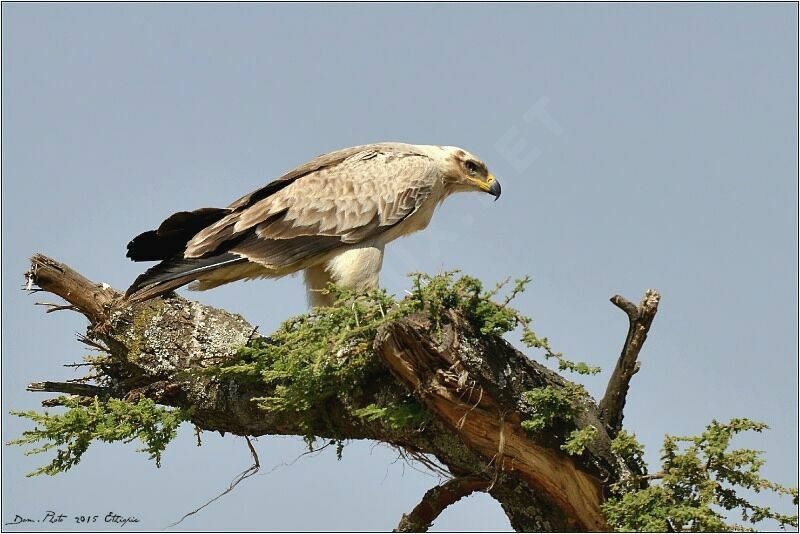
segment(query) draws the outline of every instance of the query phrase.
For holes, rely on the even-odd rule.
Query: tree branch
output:
[[[427,532],[434,520],[449,506],[476,491],[483,491],[490,486],[490,481],[479,477],[471,476],[454,478],[427,491],[420,502],[409,514],[404,514],[394,532]]]
[[[35,254],[31,259],[31,268],[25,275],[29,288],[33,283],[44,290],[59,296],[76,308],[94,323],[105,317],[109,306],[122,294],[102,284],[95,284],[69,267],[41,254]]]
[[[530,437],[520,424],[525,417],[514,404],[504,403],[497,397],[503,375],[483,366],[481,361],[489,351],[477,346],[468,323],[451,314],[453,324],[447,344],[436,346],[424,333],[427,327],[411,318],[391,323],[380,330],[375,340],[376,351],[395,376],[405,384],[445,426],[456,432],[469,448],[490,459],[495,477],[501,472],[516,472],[540,492],[540,497],[551,503],[552,509],[559,511],[574,522],[571,527],[580,530],[605,530],[607,526],[600,510],[602,495],[599,474],[576,463],[570,456],[559,454]],[[506,364],[512,371],[524,368],[529,360],[507,355]],[[469,343],[475,351],[465,350]],[[555,377],[547,376],[556,384]]]
[[[56,382],[47,381],[43,382],[30,383],[26,388],[27,391],[34,392],[55,392],[90,397],[98,396],[102,398],[110,396],[110,390],[111,389],[87,384],[68,382]]]
[[[497,336],[482,334],[465,317],[450,309],[441,318],[442,328],[433,329],[425,314],[403,318],[382,326],[374,340],[375,353],[387,366],[376,365],[361,379],[362,385],[347,407],[335,398],[301,418],[294,410],[263,410],[258,401],[275,395],[275,384],[205,371],[237,357],[238,350],[256,338],[265,343],[273,341],[257,336],[255,327],[236,314],[190,301],[173,294],[134,304],[123,302],[121,293],[107,286],[95,284],[66,266],[42,255],[35,255],[27,280],[67,300],[91,321],[84,340],[108,353],[99,366],[105,387],[69,384],[35,386],[36,391],[72,392],[82,396],[101,394],[128,399],[144,396],[163,404],[187,409],[196,428],[245,436],[292,435],[341,440],[369,439],[381,441],[408,451],[411,456],[431,455],[457,479],[488,481],[484,490],[499,501],[515,530],[532,531],[608,530],[600,509],[604,486],[636,474],[632,467],[610,449],[611,438],[594,402],[587,398],[573,420],[534,435],[522,429],[524,392],[543,387],[566,388],[571,384],[556,373],[531,359]],[[420,428],[399,428],[386,419],[358,417],[353,413],[368,406],[407,403],[409,393],[434,416]],[[569,456],[560,448],[571,429],[596,426],[597,435],[581,455]],[[427,511],[411,512],[409,521],[416,523],[435,516],[431,498],[425,498]],[[468,485],[436,494],[440,504],[468,489]],[[631,351],[644,340],[629,332]],[[346,350],[336,358],[348,359]]]
[[[637,360],[639,354],[647,337],[651,325],[656,313],[660,299],[660,294],[655,290],[649,288],[638,306],[619,295],[615,295],[610,299],[612,303],[624,311],[629,319],[629,330],[620,356],[610,379],[604,396],[599,405],[601,417],[608,426],[613,437],[622,429],[623,413],[630,381],[633,376],[640,368],[640,364]]]

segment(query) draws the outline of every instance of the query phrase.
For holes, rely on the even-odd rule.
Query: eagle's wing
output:
[[[163,222],[159,228],[139,235],[128,244],[128,257],[136,261],[163,260],[137,278],[125,294],[132,301],[149,299],[196,280],[217,274],[214,284],[225,283],[226,276],[218,277],[223,271],[230,274],[231,280],[253,275],[243,264],[253,261],[279,276],[299,269],[339,247],[380,238],[381,234],[412,216],[433,192],[438,181],[438,170],[434,161],[413,145],[383,143],[345,149],[320,156],[259,189],[239,199],[226,208],[210,208],[174,214]]]
[[[292,267],[344,245],[362,242],[379,237],[382,233],[411,216],[432,193],[438,172],[434,161],[409,145],[373,145],[348,150],[344,157],[335,153],[311,162],[295,176],[288,175],[234,202],[229,208],[232,212],[199,232],[187,242],[184,258],[205,258],[231,252],[272,269],[280,270]]]
[[[183,256],[187,243],[200,231],[212,225],[232,213],[246,209],[258,201],[278,192],[301,177],[324,168],[339,164],[348,157],[370,147],[366,145],[343,149],[319,156],[310,161],[291,170],[277,179],[235,201],[226,208],[202,208],[198,210],[177,212],[163,221],[157,229],[145,232],[137,236],[129,242],[127,256],[135,261],[169,260]]]

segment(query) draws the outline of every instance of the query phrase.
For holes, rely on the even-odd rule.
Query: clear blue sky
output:
[[[569,357],[601,365],[606,371],[587,385],[599,397],[626,333],[626,317],[607,300],[617,292],[637,301],[648,287],[658,288],[664,296],[628,398],[625,423],[648,447],[648,459],[655,462],[664,433],[696,434],[713,418],[749,417],[770,424],[772,431],[740,443],[767,451],[766,476],[797,486],[797,164],[797,4],[411,4],[407,5],[131,4],[3,4],[2,8],[2,360],[3,440],[15,438],[28,424],[7,415],[9,409],[35,409],[44,396],[23,391],[28,382],[74,377],[62,364],[80,360],[86,351],[74,340],[86,321],[68,312],[47,315],[20,289],[30,254],[41,250],[93,278],[123,289],[146,267],[125,259],[126,241],[178,210],[223,205],[317,154],[345,146],[384,140],[461,146],[481,156],[503,183],[503,197],[495,204],[488,196],[460,195],[447,201],[426,231],[388,246],[382,284],[401,295],[410,271],[460,268],[489,282],[530,273],[535,282],[517,305],[535,319],[535,328]],[[182,524],[187,529],[390,530],[436,480],[397,461],[397,454],[383,445],[352,443],[338,462],[331,450],[270,471],[304,451],[300,439],[264,437],[256,442],[265,469],[234,492]],[[251,461],[243,439],[205,433],[199,449],[188,425],[167,452],[159,470],[131,445],[94,445],[74,471],[52,478],[23,478],[46,457],[24,457],[20,448],[3,446],[2,522],[51,509],[71,515],[114,512],[140,517],[139,529],[158,530],[222,490]],[[265,332],[306,307],[300,278],[236,284],[191,297],[241,313]],[[437,530],[502,530],[510,527],[498,504],[478,494],[447,510],[434,525]]]

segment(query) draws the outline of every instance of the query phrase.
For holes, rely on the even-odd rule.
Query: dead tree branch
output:
[[[94,323],[102,319],[113,301],[120,296],[119,292],[100,284],[95,284],[69,267],[41,254],[36,254],[31,259],[31,268],[25,275],[29,283],[36,284],[39,288],[59,296],[76,308]]]
[[[104,398],[110,396],[111,392],[109,388],[102,387],[86,384],[71,382],[56,382],[47,381],[43,382],[32,383],[27,386],[26,390],[32,392],[51,392],[64,393],[74,395],[90,397],[98,396]]]
[[[633,376],[639,369],[638,356],[647,337],[651,325],[656,313],[660,299],[660,294],[655,290],[651,289],[646,292],[640,304],[637,306],[620,295],[616,295],[610,299],[612,303],[624,311],[629,319],[629,330],[618,361],[607,386],[606,392],[600,403],[600,415],[609,427],[611,435],[614,436],[622,429],[623,413],[630,381]]]

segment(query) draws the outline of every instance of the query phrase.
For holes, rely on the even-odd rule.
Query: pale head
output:
[[[501,191],[500,184],[489,170],[486,164],[473,154],[459,147],[445,146],[430,146],[428,152],[438,163],[445,184],[450,192],[475,191],[485,192],[493,195],[495,199],[499,198]]]

